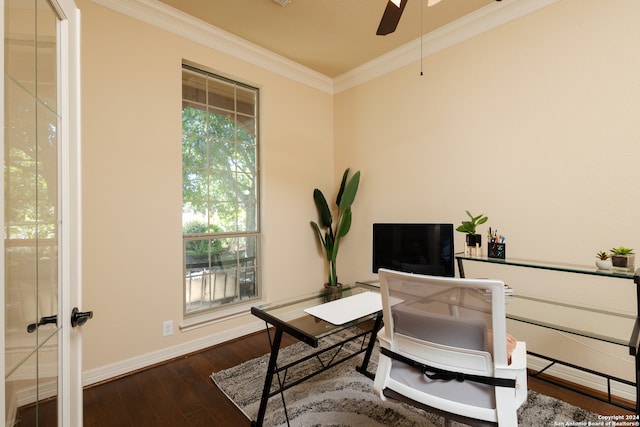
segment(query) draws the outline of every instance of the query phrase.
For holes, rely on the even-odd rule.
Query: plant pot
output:
[[[629,269],[633,269],[634,265],[635,258],[635,254],[628,255],[612,255],[611,258],[613,267],[625,268]]]
[[[611,259],[604,260],[598,259],[596,259],[596,265],[599,270],[609,270],[612,268],[613,264],[611,260]]]
[[[480,256],[481,252],[481,235],[477,234],[466,234],[465,239],[466,237],[465,243],[466,241],[465,248],[465,255],[474,256]]]
[[[466,237],[466,245],[470,247],[482,246],[481,245],[481,235],[479,234],[467,234]]]
[[[343,285],[339,283],[335,286],[332,286],[325,282],[324,287],[324,298],[325,302],[329,302],[341,299],[343,291]]]

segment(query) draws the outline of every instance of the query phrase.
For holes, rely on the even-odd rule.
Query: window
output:
[[[258,149],[258,89],[202,70],[183,63],[182,76],[182,113],[183,211],[182,215],[184,266],[184,312],[186,316],[218,309],[259,297],[259,250]]]

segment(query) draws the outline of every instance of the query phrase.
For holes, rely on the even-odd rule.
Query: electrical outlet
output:
[[[171,320],[167,320],[169,321],[164,321],[162,325],[163,329],[163,336],[169,336],[173,334],[173,321]]]

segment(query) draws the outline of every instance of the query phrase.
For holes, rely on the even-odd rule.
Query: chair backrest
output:
[[[464,423],[477,422],[511,426],[517,425],[517,409],[526,399],[526,344],[518,341],[514,347],[510,364],[507,349],[505,306],[505,286],[502,281],[482,279],[463,279],[412,274],[380,269],[379,274],[383,308],[384,327],[378,335],[381,352],[374,382],[374,391],[383,399],[390,397]]]
[[[437,368],[488,375],[492,375],[495,367],[508,365],[505,310],[504,282],[496,280],[455,278],[419,275],[380,269],[379,274],[382,297],[386,339],[393,343],[391,348]]]

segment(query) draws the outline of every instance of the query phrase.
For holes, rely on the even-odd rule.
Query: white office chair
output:
[[[527,398],[526,349],[524,342],[515,342],[515,346],[509,355],[507,341],[504,285],[503,281],[480,279],[464,279],[419,275],[380,269],[379,274],[383,306],[384,327],[378,334],[381,352],[374,383],[374,392],[384,400],[390,397],[445,417],[447,425],[453,420],[472,425],[484,425],[517,426],[517,410]]]

